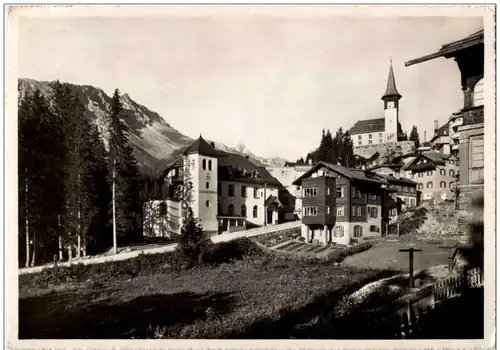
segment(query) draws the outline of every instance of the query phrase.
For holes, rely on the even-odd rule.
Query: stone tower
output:
[[[392,63],[392,59],[391,59],[386,91],[382,98],[384,102],[385,128],[385,142],[394,142],[398,141],[397,138],[399,115],[399,101],[402,97],[397,90],[394,75]]]
[[[192,208],[194,217],[200,219],[203,226],[203,230],[207,232],[214,232],[218,230],[217,214],[218,202],[218,192],[217,188],[218,184],[217,172],[218,160],[218,152],[206,141],[200,136],[192,145],[188,147],[184,153],[184,168],[185,182],[187,179],[187,167],[189,170],[189,176],[192,183]]]

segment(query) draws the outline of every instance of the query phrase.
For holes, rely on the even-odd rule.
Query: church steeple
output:
[[[382,100],[386,101],[391,100],[398,100],[402,97],[397,90],[395,81],[392,63],[392,59],[391,57],[390,64],[389,74],[388,78],[386,91],[382,98]]]

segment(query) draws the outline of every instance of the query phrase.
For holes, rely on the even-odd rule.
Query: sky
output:
[[[256,155],[268,157],[277,156],[290,160],[296,160],[318,146],[322,129],[350,129],[357,120],[383,117],[383,104],[381,97],[385,91],[391,56],[398,91],[403,96],[400,102],[400,121],[404,131],[410,132],[412,125],[417,125],[422,141],[425,129],[430,140],[435,119],[441,125],[464,104],[458,67],[452,59],[441,58],[408,67],[403,62],[437,51],[444,44],[469,35],[483,27],[482,17],[315,17],[311,16],[297,17],[170,17],[158,17],[53,17],[22,17],[19,22],[18,61],[18,77],[42,80],[57,80],[99,87],[110,96],[116,87],[137,102],[158,113],[172,126],[190,138],[203,137],[230,145],[243,144]]]

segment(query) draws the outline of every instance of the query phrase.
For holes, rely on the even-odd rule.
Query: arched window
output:
[[[433,188],[433,183],[432,182],[428,182],[427,184],[427,188]]]
[[[241,216],[246,217],[247,215],[246,211],[246,207],[247,206],[243,205],[241,207]]]
[[[473,106],[482,106],[484,103],[484,95],[483,97],[484,91],[484,85],[483,78],[481,78],[475,85],[473,89]]]
[[[446,175],[446,170],[444,169],[440,169],[440,175]]]
[[[208,199],[206,202],[206,207],[210,207],[210,202]]]
[[[231,203],[228,207],[228,216],[233,216],[234,214],[234,205],[232,204]]]
[[[446,188],[446,182],[445,181],[441,181],[440,183],[440,187],[442,188]]]
[[[204,170],[206,170],[206,159],[203,159],[202,164],[203,171]]]
[[[162,202],[162,203],[159,204],[159,215],[161,216],[165,216],[167,213],[167,208],[166,204]]]
[[[258,217],[258,208],[256,204],[253,208],[253,217],[256,218]]]
[[[334,236],[337,237],[343,237],[344,235],[344,227],[342,226],[336,226],[334,230]]]
[[[449,175],[452,177],[456,176],[455,175],[454,170],[452,169],[449,170]]]
[[[356,226],[354,226],[354,237],[361,237],[362,235],[362,227],[358,225]]]
[[[212,171],[212,160],[209,160],[208,163],[208,170],[211,171]]]
[[[206,189],[209,189],[209,182],[206,182]]]

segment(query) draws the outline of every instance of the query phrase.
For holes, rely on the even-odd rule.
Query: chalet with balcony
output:
[[[387,192],[387,182],[372,172],[349,168],[324,162],[319,162],[303,175],[294,181],[294,185],[298,186],[301,194],[302,226],[302,236],[309,242],[317,242],[325,244],[334,243],[349,245],[353,240],[369,236],[380,236],[386,232],[386,226],[389,222],[387,205],[384,209],[384,201],[388,200],[389,196]]]
[[[484,81],[484,30],[481,30],[465,38],[443,45],[438,52],[415,59],[405,63],[406,67],[440,57],[453,58],[457,64],[461,74],[461,80],[460,85],[464,95],[463,106],[460,112],[462,121],[461,125],[457,128],[459,140],[460,174],[459,186],[460,192],[459,205],[464,208],[470,205],[472,196],[484,192]]]

